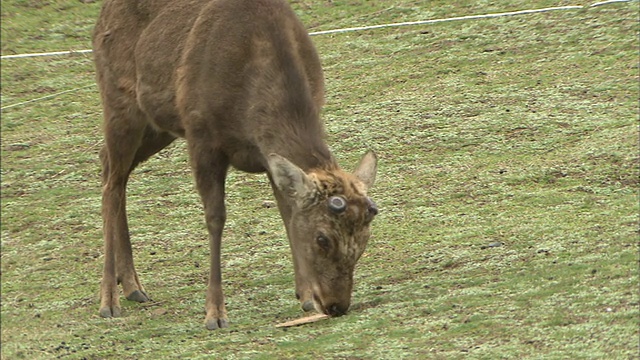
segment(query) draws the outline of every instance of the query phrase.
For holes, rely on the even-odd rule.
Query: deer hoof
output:
[[[128,300],[132,301],[141,302],[139,303],[150,301],[150,300],[146,293],[137,289],[130,294],[126,297]]]
[[[121,315],[121,311],[120,307],[115,306],[113,307],[105,306],[100,309],[100,316],[104,318],[120,317]]]
[[[302,305],[302,310],[306,312],[314,310],[315,308],[313,301],[310,300],[306,300]]]
[[[215,330],[221,328],[228,328],[228,319],[219,319],[214,318],[210,319],[207,319],[205,322],[206,328],[209,330]]]

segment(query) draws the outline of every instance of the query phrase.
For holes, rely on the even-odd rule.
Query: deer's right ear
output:
[[[304,203],[314,192],[315,188],[315,184],[307,175],[304,171],[285,158],[277,154],[271,153],[267,158],[270,173],[272,180],[277,188],[281,191],[294,199],[300,204]]]
[[[355,176],[363,182],[367,189],[371,188],[375,181],[377,169],[377,158],[376,154],[372,151],[368,151],[361,160],[359,164],[354,172]]]

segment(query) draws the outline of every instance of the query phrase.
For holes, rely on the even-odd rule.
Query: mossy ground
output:
[[[154,304],[124,302],[124,317],[104,320],[98,316],[98,287],[102,265],[99,162],[97,154],[101,144],[101,107],[94,87],[2,111],[2,358],[131,358],[381,359],[524,358],[624,359],[638,357],[639,334],[638,267],[638,1],[580,10],[377,30],[314,37],[325,68],[328,101],[324,113],[331,147],[342,165],[350,169],[367,149],[374,149],[380,157],[378,181],[370,193],[382,210],[373,226],[373,236],[357,270],[352,311],[346,316],[286,330],[274,328],[275,323],[299,316],[286,237],[276,209],[261,206],[272,197],[265,176],[231,172],[228,181],[228,217],[223,246],[223,271],[231,328],[209,333],[202,324],[208,260],[207,238],[200,202],[194,189],[183,141],[175,144],[140,167],[130,181],[128,206],[137,268]],[[89,48],[91,30],[101,2],[8,0],[2,4],[2,54]],[[477,2],[468,6],[445,1],[308,1],[291,2],[311,31],[345,27],[575,4],[546,1]],[[94,83],[91,55],[2,60],[2,106]]]

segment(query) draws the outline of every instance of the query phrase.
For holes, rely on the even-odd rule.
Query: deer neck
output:
[[[321,169],[330,170],[338,167],[335,159],[324,140],[324,132],[319,122],[317,128],[311,128],[295,123],[289,123],[286,128],[275,131],[272,129],[265,133],[260,147],[265,155],[275,153],[284,157],[306,172],[308,172],[313,169]]]

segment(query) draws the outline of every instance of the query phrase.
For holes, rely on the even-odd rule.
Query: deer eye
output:
[[[330,246],[330,240],[325,236],[326,235],[320,234],[316,237],[316,241],[318,245],[324,249],[328,249]]]

